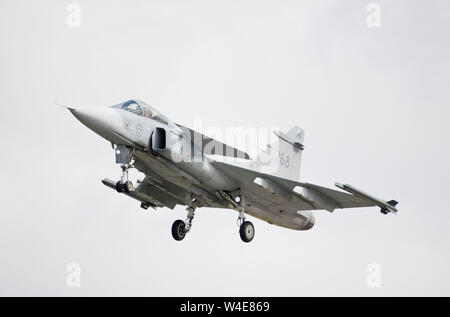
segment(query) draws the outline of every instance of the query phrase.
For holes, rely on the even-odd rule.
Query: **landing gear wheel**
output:
[[[179,241],[183,240],[186,234],[186,226],[184,221],[180,220],[177,220],[173,223],[172,228],[172,235],[175,240]]]
[[[120,181],[118,181],[115,186],[115,188],[118,193],[122,193],[124,189],[124,184]]]
[[[124,185],[123,186],[123,187],[125,191],[125,192],[129,193],[133,191],[134,189],[133,183],[130,181],[126,181]]]
[[[255,231],[254,227],[252,223],[248,221],[244,221],[240,227],[239,233],[242,240],[243,241],[247,243],[251,241],[254,237]]]

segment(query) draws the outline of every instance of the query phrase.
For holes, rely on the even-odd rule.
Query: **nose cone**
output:
[[[111,129],[112,119],[112,110],[107,108],[91,108],[77,109],[69,108],[69,111],[82,123],[87,127],[98,134],[104,137],[108,134]]]

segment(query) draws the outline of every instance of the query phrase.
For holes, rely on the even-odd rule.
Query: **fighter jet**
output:
[[[301,159],[304,148],[304,130],[296,126],[287,132],[274,131],[276,142],[267,146],[256,159],[245,152],[172,121],[153,107],[139,100],[131,100],[106,108],[79,108],[67,107],[74,116],[84,125],[111,143],[115,153],[115,162],[120,165],[122,174],[118,181],[103,179],[103,184],[140,202],[140,207],[144,209],[165,207],[173,209],[178,205],[186,206],[187,214],[186,220],[176,220],[172,226],[172,235],[175,240],[182,241],[191,229],[196,209],[201,207],[224,208],[235,210],[238,216],[237,223],[242,241],[251,242],[256,232],[254,226],[245,216],[250,215],[272,224],[295,230],[310,230],[315,224],[315,218],[312,211],[325,210],[332,212],[336,209],[378,206],[382,214],[397,213],[397,200],[383,201],[348,184],[335,183],[341,190],[335,190],[299,181]],[[134,183],[129,179],[128,172],[132,167],[145,174],[144,179]],[[263,162],[262,157],[270,158]],[[267,166],[273,167],[267,171]]]

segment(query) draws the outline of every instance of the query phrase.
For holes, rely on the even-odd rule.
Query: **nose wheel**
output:
[[[124,183],[123,183],[120,181],[119,180],[116,184],[116,188],[117,192],[121,193],[124,192],[129,193],[133,191],[134,190],[134,186],[132,182],[131,181],[127,181]]]

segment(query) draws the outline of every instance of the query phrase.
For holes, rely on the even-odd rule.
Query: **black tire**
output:
[[[242,241],[247,243],[253,240],[255,234],[255,230],[253,225],[252,223],[248,221],[244,221],[240,227],[239,233],[242,240]]]
[[[131,181],[127,181],[123,186],[125,192],[128,193],[132,192],[134,189],[133,183]]]
[[[124,183],[123,185],[121,181],[118,181],[115,186],[116,190],[118,193],[122,193],[124,189]]]
[[[177,220],[173,223],[172,228],[172,234],[173,238],[177,241],[179,241],[183,240],[186,234],[185,228],[186,228],[185,222],[181,220]]]

